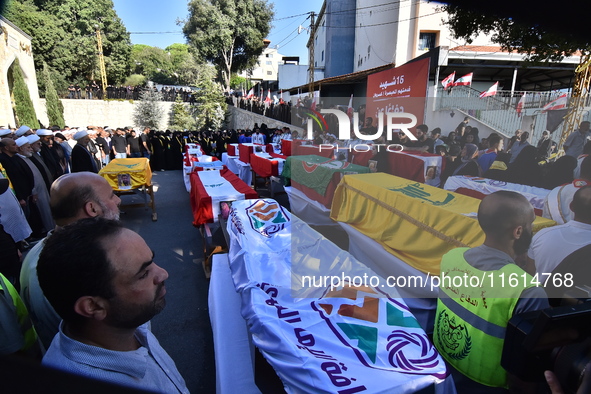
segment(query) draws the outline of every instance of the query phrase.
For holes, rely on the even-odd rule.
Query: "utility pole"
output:
[[[96,30],[97,42],[98,51],[99,63],[101,78],[102,83],[103,97],[106,97],[107,79],[103,52],[103,48],[101,34],[98,25],[95,25]]]
[[[591,85],[591,55],[586,55],[580,57],[580,63],[575,71],[575,80],[568,108],[568,112],[564,119],[563,130],[558,143],[558,149],[562,149],[567,137],[579,126],[584,114],[585,103],[588,97],[589,92],[589,88]]]
[[[315,33],[316,29],[315,24],[315,12],[311,11],[310,14],[311,23],[310,32],[309,58],[309,70],[308,68],[309,74],[309,95],[313,97],[314,93],[314,78],[315,78],[314,74],[315,66],[314,62],[315,42]]]

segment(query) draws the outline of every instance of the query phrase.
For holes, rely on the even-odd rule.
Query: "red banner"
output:
[[[403,112],[410,113],[416,116],[417,120],[417,125],[424,123],[424,115],[428,81],[430,59],[422,59],[399,67],[372,74],[368,76],[367,88],[366,115],[372,117],[374,126],[378,126],[378,112]]]

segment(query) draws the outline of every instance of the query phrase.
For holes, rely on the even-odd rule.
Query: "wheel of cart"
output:
[[[153,186],[151,182],[152,174],[149,163],[148,158],[128,158],[124,159],[114,159],[106,166],[100,170],[99,175],[103,176],[109,183],[118,196],[139,194],[143,195],[144,203],[122,204],[122,207],[141,207],[150,208],[152,212],[152,221],[157,221],[157,216]]]

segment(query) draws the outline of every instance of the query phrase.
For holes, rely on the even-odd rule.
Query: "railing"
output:
[[[529,114],[534,118],[527,124],[532,126],[527,130],[531,133],[530,142],[538,140],[545,129],[547,124],[547,113],[543,113],[541,109],[565,93],[557,91],[542,92],[532,91],[498,91],[494,97],[479,98],[481,92],[466,86],[459,86],[449,90],[438,89],[435,110],[458,110],[476,119],[500,133],[506,136],[512,136],[516,129],[523,129],[524,119],[517,113],[516,109],[525,92],[525,98],[522,109],[522,116],[524,110],[529,109]],[[583,106],[588,109],[591,105],[591,94],[584,99]],[[584,121],[590,119],[591,113],[587,112],[583,117]],[[562,133],[562,125],[555,131],[555,135]],[[570,93],[567,93],[567,100],[570,100]],[[538,109],[532,113],[531,109]]]

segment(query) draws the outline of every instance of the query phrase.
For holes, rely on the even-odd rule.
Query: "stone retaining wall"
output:
[[[61,99],[64,109],[64,116],[66,125],[73,127],[85,127],[90,125],[101,126],[119,127],[132,126],[137,127],[133,120],[133,114],[136,103],[130,100],[114,100],[110,101],[100,100],[70,99]],[[160,129],[166,129],[169,120],[169,116],[173,102],[159,102],[164,109],[164,116],[160,123]],[[45,99],[41,99],[41,103],[44,111],[46,111],[46,106]]]

